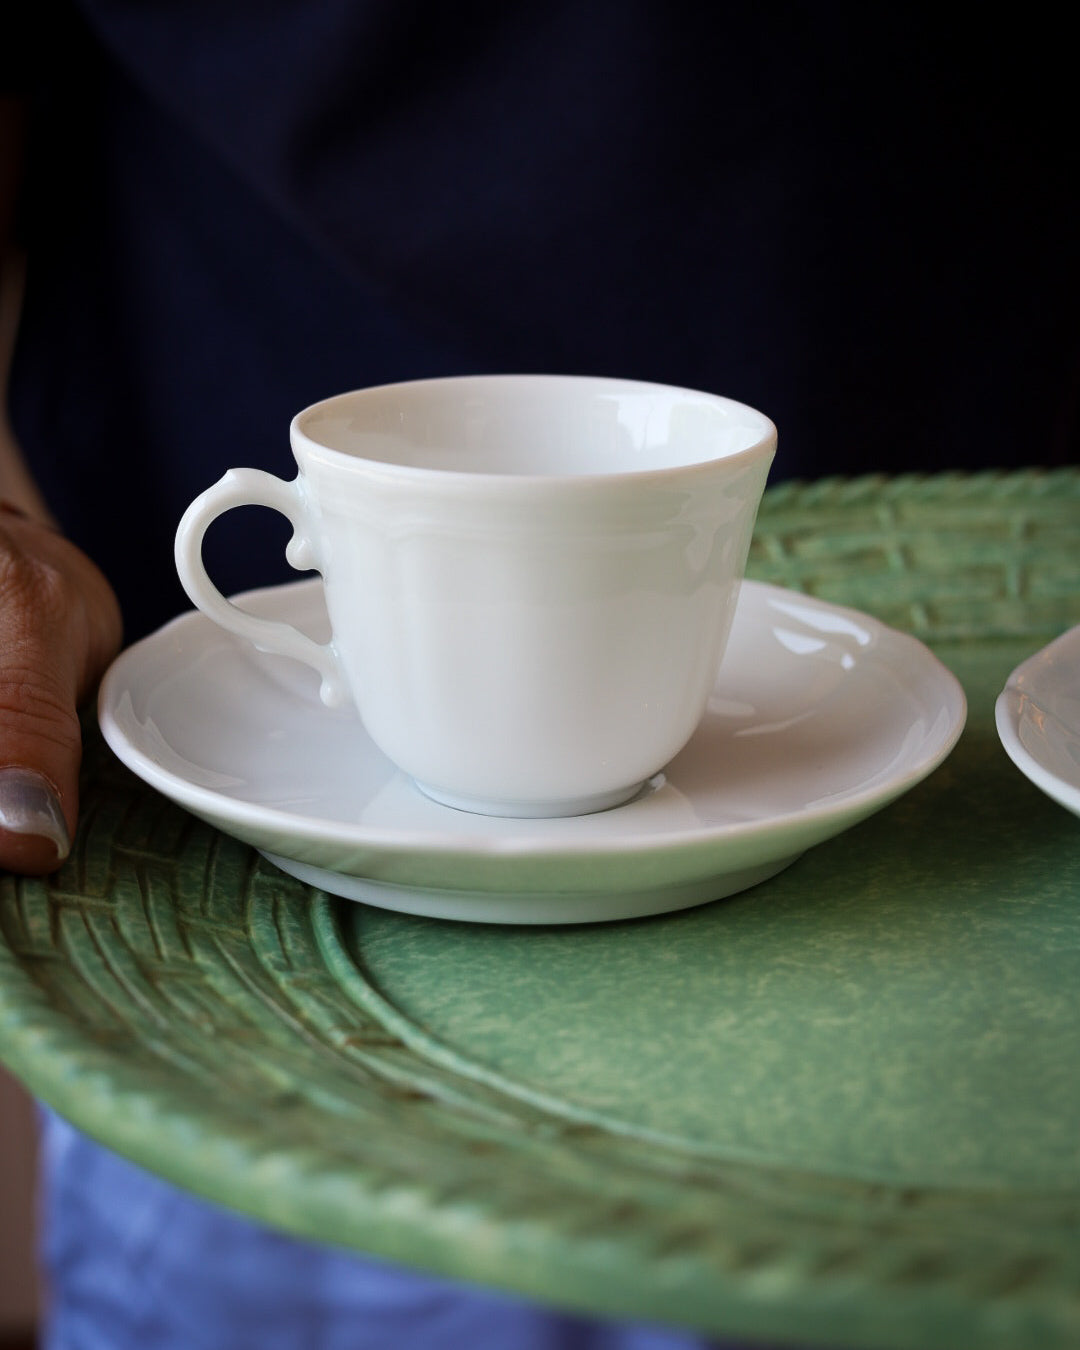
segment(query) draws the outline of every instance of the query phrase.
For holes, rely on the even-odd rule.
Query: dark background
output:
[[[33,99],[32,147],[21,227],[32,259],[12,396],[16,428],[67,529],[103,563],[124,601],[130,637],[188,605],[172,575],[171,536],[184,505],[231,464],[258,464],[292,477],[287,422],[305,404],[352,387],[428,375],[514,371],[607,374],[696,386],[753,403],[777,422],[781,438],[772,478],[1055,465],[1077,462],[1078,300],[1076,102],[1067,40],[1033,14],[973,24],[915,8],[607,3],[442,5],[405,0],[154,3],[42,0],[23,21],[6,63]],[[247,510],[210,534],[211,570],[226,591],[283,578],[282,526]]]

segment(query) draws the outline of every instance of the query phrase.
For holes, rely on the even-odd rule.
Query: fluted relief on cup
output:
[[[418,382],[347,394],[310,408],[293,419],[292,442],[298,466],[290,517],[323,575],[334,640],[319,661],[332,660],[376,744],[428,794],[464,809],[500,814],[565,816],[625,801],[683,747],[700,719],[727,638],[757,511],[775,446],[775,429],[761,413],[713,395],[625,381],[546,376],[501,376]]]

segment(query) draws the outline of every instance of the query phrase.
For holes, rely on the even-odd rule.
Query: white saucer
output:
[[[996,727],[1006,752],[1021,771],[1048,796],[1080,817],[1080,625],[1071,629],[1014,669],[995,705]]]
[[[959,681],[920,643],[862,614],[760,583],[746,582],[709,709],[688,747],[629,803],[607,811],[571,818],[518,820],[471,815],[429,801],[374,748],[355,712],[321,705],[316,674],[287,658],[260,653],[192,611],[120,654],[105,678],[98,703],[103,734],[119,758],[148,783],[211,824],[259,849],[283,870],[329,892],[389,908],[438,917],[507,923],[589,922],[653,914],[719,899],[774,875],[804,851],[856,823],[916,784],[944,759],[960,735],[967,711]],[[320,579],[245,594],[240,603],[253,612],[294,623],[322,641],[328,635]]]

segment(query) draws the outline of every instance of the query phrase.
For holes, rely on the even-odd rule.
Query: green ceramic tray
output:
[[[126,773],[93,734],[87,756],[84,819],[71,860],[48,882],[0,878],[0,1055],[37,1095],[111,1147],[187,1188],[289,1231],[574,1308],[779,1341],[870,1347],[1054,1347],[1080,1344],[1080,822],[1040,794],[1009,762],[993,730],[993,702],[1013,666],[1080,618],[1080,475],[1066,472],[825,482],[771,489],[762,508],[750,574],[867,610],[928,642],[966,685],[969,725],[948,762],[903,799],[754,890],[700,909],[633,923],[528,930],[443,923],[368,909],[314,893],[173,806]]]

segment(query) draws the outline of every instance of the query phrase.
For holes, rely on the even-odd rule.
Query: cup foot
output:
[[[446,792],[414,779],[415,786],[426,796],[442,805],[473,814],[515,818],[557,818],[591,814],[625,804],[641,790],[646,779],[626,787],[603,793],[548,801],[490,800]]]

